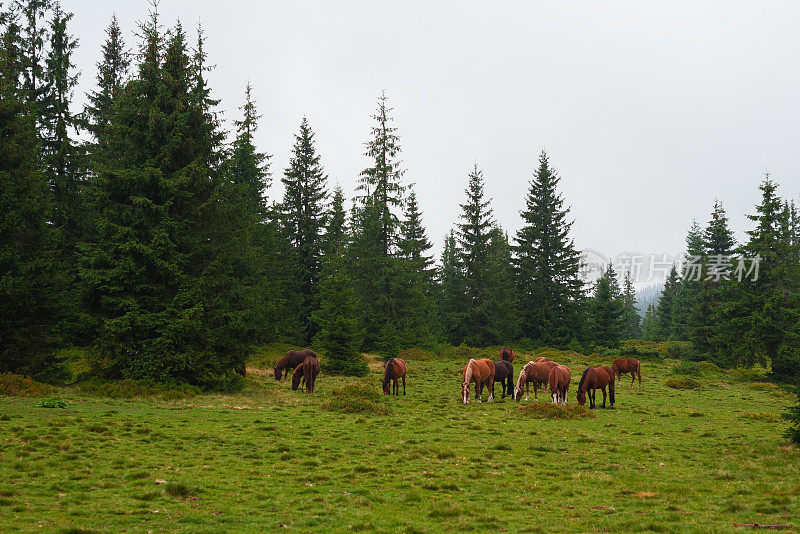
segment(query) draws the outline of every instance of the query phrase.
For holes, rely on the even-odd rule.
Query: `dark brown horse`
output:
[[[385,371],[384,377],[382,381],[383,391],[385,395],[390,395],[390,382],[392,382],[392,393],[399,396],[399,387],[398,380],[402,379],[404,395],[406,395],[406,386],[405,382],[406,374],[406,365],[403,359],[397,358],[393,358],[384,363]]]
[[[523,368],[517,381],[514,392],[514,400],[517,401],[521,400],[524,386],[525,394],[525,402],[529,397],[529,386],[532,382],[534,386],[535,401],[538,400],[538,390],[540,386],[544,387],[547,383],[549,374],[551,369],[559,364],[555,362],[549,361],[541,361],[529,362]]]
[[[275,365],[274,372],[275,380],[281,380],[285,376],[289,376],[289,369],[293,369],[304,362],[305,359],[310,356],[316,359],[317,357],[316,353],[309,349],[304,349],[302,350],[291,350]]]
[[[564,365],[557,365],[551,369],[548,379],[549,388],[553,399],[553,404],[566,405],[567,401],[567,395],[571,377],[571,373],[568,367]]]
[[[320,371],[320,366],[316,357],[309,356],[299,365],[297,365],[292,375],[292,390],[296,390],[301,384],[302,379],[302,387],[301,391],[305,391],[307,393],[314,393],[315,389],[315,380]]]
[[[623,358],[619,359],[615,359],[613,363],[612,368],[618,378],[619,384],[621,387],[621,374],[630,373],[632,378],[630,386],[632,387],[638,375],[639,387],[641,386],[641,365],[639,360],[635,358]]]
[[[609,389],[610,403],[612,409],[615,402],[615,374],[612,368],[608,366],[587,367],[582,376],[578,387],[577,398],[578,404],[582,406],[586,403],[587,391],[590,402],[590,409],[596,409],[596,402],[595,398],[597,389],[601,390],[603,394],[603,402],[601,408],[606,408],[606,385]]]
[[[489,392],[488,402],[492,402],[493,398],[493,388],[495,372],[495,364],[489,359],[484,359],[478,360],[470,359],[465,366],[463,371],[462,390],[462,401],[466,406],[470,401],[470,386],[473,381],[475,383],[475,387],[477,402],[481,404],[481,396],[484,385],[486,385]]]
[[[513,381],[514,371],[513,366],[510,361],[500,359],[502,360],[495,362],[495,372],[494,383],[500,383],[502,387],[502,394],[501,398],[505,398],[506,395],[513,396],[513,387],[514,383]],[[494,395],[494,391],[492,389],[492,396]]]
[[[502,347],[500,355],[500,359],[508,362],[513,363],[513,362],[515,355],[513,350],[509,347]]]

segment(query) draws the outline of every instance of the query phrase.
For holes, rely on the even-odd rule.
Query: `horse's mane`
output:
[[[287,364],[289,360],[289,354],[292,351],[288,352],[287,353],[287,354],[278,361],[275,367],[275,369],[283,369]]]
[[[474,372],[473,367],[475,361],[474,359],[470,359],[467,364],[464,371],[464,384],[469,384],[471,381]]]
[[[394,360],[394,358],[388,360],[385,364],[385,373],[383,381],[385,385],[385,383],[386,383],[393,378],[394,370],[393,372],[394,367],[392,364]]]
[[[578,387],[578,393],[580,394],[581,391],[583,391],[583,386],[586,378],[589,371],[593,367],[588,367],[583,373],[580,381]]]

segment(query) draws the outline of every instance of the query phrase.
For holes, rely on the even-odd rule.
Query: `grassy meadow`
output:
[[[591,412],[533,407],[507,399],[466,406],[460,404],[460,369],[469,357],[497,356],[497,352],[457,348],[438,356],[416,349],[403,354],[408,364],[407,396],[384,398],[379,392],[380,363],[371,357],[371,375],[365,379],[333,377],[320,374],[315,396],[291,391],[288,382],[275,383],[270,368],[280,350],[264,350],[251,364],[245,390],[235,395],[200,394],[192,390],[165,390],[129,387],[71,387],[47,389],[24,385],[11,396],[0,396],[0,531],[127,532],[263,532],[267,531],[496,532],[714,532],[753,531],[733,524],[781,524],[800,529],[800,451],[780,436],[785,427],[779,412],[793,401],[788,393],[751,373],[724,372],[708,364],[690,364],[676,360],[642,361],[642,389],[631,389],[624,377],[615,408]],[[611,358],[550,351],[548,355],[573,369],[569,401],[573,406],[580,373],[588,364],[609,363]],[[517,353],[515,375],[534,353]]]

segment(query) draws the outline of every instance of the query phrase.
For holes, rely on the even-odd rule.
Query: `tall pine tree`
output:
[[[564,346],[580,332],[578,305],[583,296],[583,284],[579,277],[580,255],[569,236],[572,223],[567,220],[569,208],[564,206],[564,200],[558,191],[560,179],[550,164],[546,152],[541,152],[539,159],[539,167],[530,183],[525,209],[522,213],[523,225],[516,235],[515,262],[522,336],[529,339]]]

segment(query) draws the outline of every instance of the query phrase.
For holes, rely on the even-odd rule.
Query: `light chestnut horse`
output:
[[[621,374],[630,373],[632,379],[629,387],[632,387],[638,375],[639,387],[641,387],[641,365],[639,360],[635,358],[623,358],[619,359],[615,359],[613,363],[612,368],[618,378],[619,385],[621,386]]]
[[[463,405],[470,403],[470,386],[474,381],[477,402],[481,404],[481,394],[484,386],[488,386],[489,394],[488,402],[492,402],[493,398],[492,392],[494,383],[495,369],[495,365],[493,361],[489,359],[484,359],[478,360],[470,359],[465,366],[463,371],[462,390],[461,388]]]
[[[406,364],[403,359],[397,358],[392,358],[385,362],[385,373],[382,382],[383,393],[386,395],[394,394],[399,396],[399,387],[398,380],[402,379],[404,396],[406,393]],[[390,382],[391,384],[391,393],[390,394]]]
[[[515,401],[520,401],[523,391],[523,386],[525,391],[525,401],[529,400],[529,385],[533,382],[534,388],[535,401],[538,400],[538,390],[541,385],[542,389],[547,383],[549,374],[551,369],[559,364],[555,362],[549,361],[541,361],[531,362],[529,361],[522,369],[515,387],[514,398]]]
[[[552,361],[548,358],[543,356],[535,359],[534,362],[547,362]]]
[[[557,365],[551,369],[548,379],[549,388],[553,399],[553,404],[566,405],[567,401],[567,394],[571,377],[570,369],[564,365]]]

